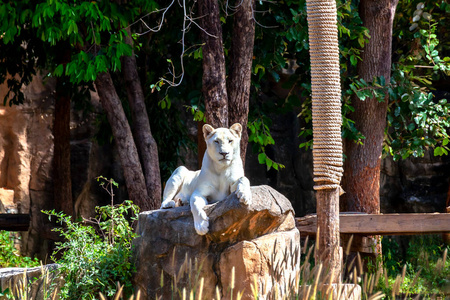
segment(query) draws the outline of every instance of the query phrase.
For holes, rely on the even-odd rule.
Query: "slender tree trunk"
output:
[[[123,71],[127,93],[132,115],[133,123],[133,134],[136,144],[144,174],[147,190],[150,202],[149,204],[151,209],[158,209],[161,204],[161,180],[159,166],[158,150],[156,142],[152,135],[148,116],[145,104],[145,99],[140,80],[138,75],[136,61],[134,53],[131,56],[123,58]],[[132,46],[131,32],[129,28],[127,28],[128,36],[125,41]]]
[[[54,182],[54,194],[55,208],[57,211],[61,211],[68,215],[73,216],[74,214],[72,195],[72,191],[70,153],[70,98],[68,88],[62,84],[63,79],[59,78],[56,85],[54,121],[53,127],[54,145],[53,170]]]
[[[198,0],[200,20],[200,24],[203,29],[201,32],[202,40],[204,44],[202,49],[203,55],[203,74],[202,81],[204,98],[206,110],[206,121],[215,128],[220,127],[228,127],[228,99],[226,85],[226,78],[225,59],[223,50],[222,33],[219,11],[219,5],[217,0]]]
[[[344,165],[343,189],[347,193],[343,195],[341,205],[344,211],[355,211],[371,213],[380,213],[379,189],[380,185],[380,169],[388,100],[387,96],[384,102],[378,102],[375,98],[362,101],[354,98],[352,103],[356,111],[349,117],[355,121],[358,128],[366,138],[363,146],[347,140],[345,149],[347,158]],[[358,65],[358,73],[359,77],[369,82],[373,80],[373,76],[384,76],[388,83],[390,79],[391,69],[392,37],[392,28],[395,11],[398,0],[361,0],[359,10],[365,27],[369,28],[370,39],[361,55],[362,61]]]
[[[103,108],[105,111],[113,132],[123,170],[129,196],[132,201],[139,206],[142,211],[149,210],[152,208],[147,192],[143,173],[135,143],[131,131],[129,124],[119,98],[117,94],[110,75],[107,71],[97,75],[95,82],[96,88],[100,98]]]
[[[241,140],[241,157],[245,166],[245,158],[248,141],[247,125],[248,121],[249,103],[250,92],[253,51],[255,32],[255,23],[253,15],[254,0],[243,0],[242,2],[236,1],[240,4],[235,13],[234,18],[230,59],[230,67],[227,88],[228,88],[229,120],[229,125],[236,123],[240,123],[243,128]]]

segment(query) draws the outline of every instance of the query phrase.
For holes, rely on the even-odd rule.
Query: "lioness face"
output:
[[[223,165],[230,165],[234,158],[236,153],[239,155],[240,145],[240,141],[242,129],[241,125],[237,123],[231,126],[230,129],[226,128],[219,128],[215,129],[211,126],[207,124],[203,126],[203,131],[205,139],[207,146],[207,151],[209,156],[215,161]]]

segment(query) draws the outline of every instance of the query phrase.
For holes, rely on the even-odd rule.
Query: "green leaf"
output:
[[[266,159],[267,170],[270,170],[271,166],[272,168],[273,162],[271,159],[267,158]]]
[[[260,164],[265,164],[266,162],[266,157],[267,157],[265,153],[260,153],[258,156],[258,160]]]
[[[202,49],[201,47],[199,48],[195,51],[194,52],[194,58],[197,59],[201,59],[203,58]]]
[[[262,136],[259,135],[257,136],[258,142],[260,145],[264,145],[264,140]]]
[[[72,32],[73,33],[77,34],[78,32],[78,28],[77,24],[73,21],[69,21],[69,25],[68,28],[67,33],[69,36]]]
[[[436,147],[434,150],[434,156],[442,156],[444,153],[444,148],[440,147]]]
[[[57,77],[59,77],[63,74],[64,68],[65,67],[61,64],[59,64],[55,69],[53,72],[53,75]]]
[[[360,35],[358,38],[358,42],[360,46],[360,47],[364,47],[365,41],[365,39],[363,35]]]
[[[350,61],[352,66],[356,66],[357,64],[357,57],[355,55],[351,55],[350,57]]]
[[[254,73],[255,75],[258,74],[259,70],[261,70],[263,74],[264,72],[265,74],[265,69],[262,65],[258,64],[257,64],[254,69]]]

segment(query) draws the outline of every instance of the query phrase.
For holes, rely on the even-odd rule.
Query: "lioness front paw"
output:
[[[198,210],[200,211],[192,210],[194,222],[194,227],[198,235],[205,235],[209,230],[209,218],[206,213],[203,209]]]
[[[252,201],[252,196],[250,188],[239,188],[236,192],[237,197],[240,201],[242,203],[246,205],[250,205]]]
[[[173,200],[166,200],[162,202],[161,209],[166,209],[175,207],[175,201]]]
[[[194,226],[197,233],[197,234],[201,235],[205,235],[209,230],[209,221],[207,218],[206,220],[202,220],[198,222],[195,222],[194,220]]]

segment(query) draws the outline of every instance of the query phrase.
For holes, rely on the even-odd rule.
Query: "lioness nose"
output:
[[[219,152],[222,156],[226,157],[229,153],[227,152]]]

